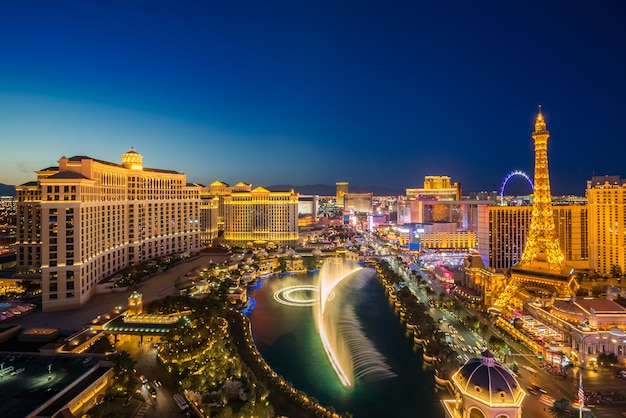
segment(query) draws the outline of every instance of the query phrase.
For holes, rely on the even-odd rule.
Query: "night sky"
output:
[[[534,163],[532,133],[538,103],[542,104],[550,133],[549,162],[553,194],[583,194],[591,175],[626,175],[626,23],[626,7],[622,1],[577,2],[327,1],[24,1],[1,2],[0,18],[0,183],[17,184],[36,179],[35,170],[56,164],[61,156],[85,155],[117,163],[132,145],[144,156],[144,166],[186,172],[189,181],[207,184],[218,179],[234,184],[240,180],[258,185],[288,184],[299,185],[348,181],[354,186],[422,187],[424,175],[448,175],[463,185],[463,192],[498,189],[507,173],[518,168],[532,175]],[[510,182],[512,192],[529,188],[522,178]]]

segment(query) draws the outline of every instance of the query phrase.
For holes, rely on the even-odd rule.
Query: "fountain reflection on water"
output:
[[[363,286],[365,277],[356,273],[363,268],[338,258],[325,260],[318,276],[319,298],[318,305],[314,305],[316,322],[321,341],[330,363],[341,382],[346,388],[353,385],[356,379],[367,376],[378,379],[387,378],[395,376],[385,359],[377,350],[364,333],[360,323],[355,313],[353,304],[347,303],[335,289],[346,279],[350,277],[350,282],[356,279],[359,286]],[[337,297],[333,299],[335,293]]]

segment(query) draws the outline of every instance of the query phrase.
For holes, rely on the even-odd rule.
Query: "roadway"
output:
[[[180,410],[173,399],[173,395],[180,392],[178,382],[169,377],[162,367],[158,364],[156,356],[157,351],[151,342],[146,342],[140,345],[139,342],[139,337],[131,337],[126,339],[118,345],[118,350],[128,351],[137,362],[135,366],[137,376],[145,376],[150,384],[156,389],[156,398],[152,398],[145,384],[141,385],[141,392],[149,408],[145,409],[143,416],[147,418],[155,418],[184,417],[188,415]]]
[[[552,416],[548,413],[548,404],[570,392],[554,386],[546,372],[540,371],[529,359],[530,352],[519,347],[512,347],[512,352],[520,356],[515,359],[520,367],[517,377],[520,386],[527,394],[523,402],[524,416],[531,416],[541,418],[547,418]],[[480,349],[486,346],[484,340],[471,331],[461,322],[456,314],[434,307],[430,307],[430,316],[438,323],[441,330],[448,333],[452,325],[456,331],[451,337],[451,345],[462,359],[462,364],[473,357],[481,358]],[[395,271],[403,277],[410,290],[424,303],[429,304],[427,297],[410,277],[406,270],[397,264],[393,257],[389,257],[388,259]],[[432,297],[437,299],[439,294],[446,289],[437,280],[428,278],[429,284],[436,294]],[[544,389],[546,393],[537,392],[537,395],[529,394],[525,387],[536,385]],[[410,264],[408,271],[416,270],[426,274],[418,265]],[[475,314],[463,308],[470,316]],[[535,372],[529,372],[527,368]]]

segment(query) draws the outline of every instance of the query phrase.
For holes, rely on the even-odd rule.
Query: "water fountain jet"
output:
[[[355,277],[355,273],[364,268],[349,263],[342,259],[334,258],[326,260],[318,276],[319,284],[319,301],[315,308],[315,317],[322,344],[331,365],[344,387],[351,387],[357,379],[367,376],[378,378],[386,378],[395,376],[391,369],[386,363],[384,356],[379,353],[365,334],[354,311],[354,304],[344,304],[340,297],[334,297],[334,307],[331,303],[332,295],[337,296],[337,287],[346,279]],[[363,285],[363,275],[357,284]]]

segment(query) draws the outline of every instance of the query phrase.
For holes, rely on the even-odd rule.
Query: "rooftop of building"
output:
[[[609,314],[613,313],[622,314],[626,314],[626,308],[614,301],[606,298],[577,298],[574,302],[584,310],[590,313],[592,309],[598,314]]]
[[[13,367],[13,371],[0,380],[0,396],[3,400],[0,404],[0,416],[6,417],[15,416],[26,416],[65,390],[70,386],[74,385],[70,390],[64,393],[37,416],[52,416],[67,405],[71,400],[105,373],[110,367],[99,367],[99,359],[92,359],[82,356],[43,356],[34,354],[20,355],[6,353],[0,355],[0,357],[4,363],[4,368]],[[10,361],[12,356],[14,360]]]
[[[183,316],[177,317],[175,321],[164,321],[159,318],[170,319],[173,317],[161,315],[136,315],[142,319],[138,322],[128,321],[125,316],[120,315],[103,325],[103,330],[108,333],[120,333],[136,335],[162,335],[168,332],[175,327],[185,324],[187,320],[187,318]],[[150,317],[154,318],[151,321]]]
[[[612,186],[622,186],[626,183],[626,179],[621,179],[619,175],[607,175],[603,176],[593,176],[591,180],[588,182],[588,186],[591,188],[604,186],[607,183]]]
[[[88,156],[73,156],[68,158],[69,161],[75,162],[79,162],[85,160],[92,160],[101,164],[122,168],[125,167],[121,164],[115,163],[93,158]],[[176,171],[171,170],[152,168],[143,167],[143,171],[162,173],[175,174],[182,174]]]
[[[88,178],[79,173],[66,171],[67,172],[60,172],[47,177],[49,179],[86,179]]]
[[[482,354],[482,358],[472,358],[465,363],[453,377],[454,382],[463,394],[474,398],[489,404],[504,404],[519,405],[525,395],[515,377],[510,371],[499,362],[495,358],[489,350],[485,350]]]
[[[574,303],[574,301],[570,299],[556,299],[552,305],[554,309],[568,315],[575,316],[581,316],[585,313],[581,307]]]

